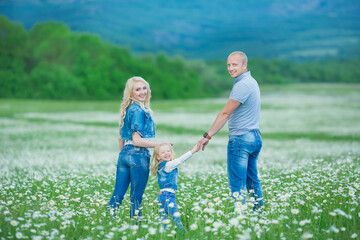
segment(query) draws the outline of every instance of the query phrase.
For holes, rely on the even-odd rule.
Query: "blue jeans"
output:
[[[129,184],[131,185],[130,194],[131,207],[130,208],[130,216],[141,216],[141,212],[140,208],[144,191],[148,180],[149,174],[150,154],[147,148],[134,147],[133,145],[125,145],[119,155],[117,167],[115,187],[114,192],[110,200],[109,204],[109,208],[115,211],[121,204],[125,194],[128,188]]]
[[[170,215],[177,228],[178,228],[184,231],[185,230],[183,226],[181,221],[180,216],[174,216],[174,213],[178,213],[175,194],[170,192],[164,191],[160,193],[158,199],[161,205],[160,206],[160,215],[162,220],[166,220],[168,215]],[[166,228],[166,224],[164,224],[164,228]]]
[[[262,139],[259,130],[252,130],[240,136],[230,136],[229,139],[227,152],[228,156],[227,162],[229,185],[233,196],[239,194],[240,199],[245,203],[246,197],[246,193],[248,190],[255,199],[255,203],[254,210],[262,206],[263,206],[263,194],[261,184],[258,176],[257,165],[257,161],[262,145]]]

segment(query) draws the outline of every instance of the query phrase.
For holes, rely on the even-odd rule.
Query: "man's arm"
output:
[[[240,106],[241,103],[235,100],[231,99],[229,99],[227,103],[217,116],[217,117],[214,122],[208,133],[210,137],[214,136],[218,131],[222,129],[222,128],[228,120],[230,116],[236,108]],[[204,138],[198,142],[198,149],[200,149],[202,145],[202,151],[203,150],[204,150],[210,139]]]

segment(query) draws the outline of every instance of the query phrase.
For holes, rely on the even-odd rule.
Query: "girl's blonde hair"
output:
[[[150,166],[151,173],[155,176],[157,175],[157,173],[159,165],[162,161],[156,157],[159,155],[159,151],[162,146],[169,146],[171,151],[171,156],[172,154],[171,160],[173,160],[174,156],[174,152],[172,147],[171,144],[167,143],[162,143],[158,145],[157,145],[154,149],[153,155]]]
[[[132,102],[136,102],[135,101],[131,95],[133,90],[134,84],[137,82],[142,82],[146,85],[147,89],[147,94],[144,103],[138,102],[140,106],[145,112],[150,112],[148,113],[152,114],[152,109],[151,111],[150,105],[151,91],[149,83],[141,77],[135,76],[133,77],[128,79],[124,90],[123,98],[120,109],[120,117],[119,124],[120,128],[122,127],[124,123],[124,119],[126,114],[126,110]]]

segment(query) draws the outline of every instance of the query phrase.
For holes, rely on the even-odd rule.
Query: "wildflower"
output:
[[[150,235],[155,235],[156,233],[156,229],[152,227],[151,226],[148,230]]]
[[[299,225],[301,226],[305,226],[304,225],[311,222],[311,220],[309,219],[304,220],[300,221]]]
[[[355,191],[352,189],[349,190],[349,195],[352,197],[356,196],[355,195]]]
[[[176,217],[176,218],[181,216],[180,212],[176,212],[172,215],[175,217]]]
[[[299,214],[299,210],[297,209],[291,209],[291,213],[294,214]]]
[[[237,218],[233,218],[229,220],[229,223],[234,226],[237,226],[239,224],[239,220]]]
[[[171,208],[173,208],[174,207],[174,203],[172,201],[168,206]]]
[[[333,225],[332,225],[329,230],[335,232],[335,233],[339,233],[339,229],[338,229]]]
[[[88,226],[84,226],[84,230],[89,230],[89,227]]]
[[[196,230],[198,227],[196,223],[195,223],[191,225],[190,226],[191,231],[192,230]]]
[[[311,239],[313,236],[314,235],[308,232],[304,232],[306,233],[302,233],[304,234],[300,237],[303,239]]]
[[[196,211],[196,212],[201,210],[202,209],[198,206],[196,206],[192,209],[195,211]]]
[[[20,223],[18,221],[14,220],[13,220],[10,222],[12,226],[16,226]]]
[[[134,231],[137,231],[139,227],[138,225],[134,225],[130,228]]]
[[[351,239],[352,237],[354,239],[358,237],[359,236],[355,233],[351,235]]]
[[[205,232],[209,232],[211,229],[211,227],[207,226],[205,228]]]
[[[15,235],[17,239],[19,239],[23,238],[23,234],[21,232],[17,232]]]
[[[239,214],[242,212],[241,208],[237,207],[239,208],[235,208],[235,212]]]

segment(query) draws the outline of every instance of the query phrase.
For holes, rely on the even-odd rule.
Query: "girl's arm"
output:
[[[141,136],[138,132],[134,132],[132,139],[133,143],[134,146],[139,147],[153,148],[160,144],[160,142],[150,141],[141,137]],[[173,145],[172,143],[169,144]]]
[[[119,139],[119,147],[120,151],[121,151],[124,145],[124,141],[120,136]]]
[[[198,151],[197,148],[197,144],[196,144],[191,151],[189,151],[178,158],[173,160],[166,163],[164,169],[165,172],[169,173],[178,167],[178,166],[182,164],[187,160],[194,154]]]

